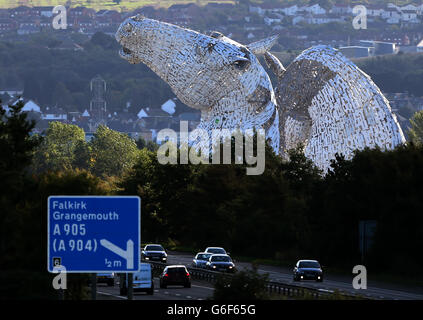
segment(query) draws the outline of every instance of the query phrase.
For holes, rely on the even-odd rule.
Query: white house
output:
[[[322,8],[319,4],[315,4],[311,6],[305,6],[300,8],[299,10],[301,11],[303,10],[314,15],[321,15],[326,14],[326,9]]]
[[[67,120],[67,114],[42,114],[41,118],[44,120],[55,120],[53,121]]]
[[[176,104],[175,103],[172,99],[168,99],[163,105],[162,103],[161,109],[169,114],[171,114],[175,113]]]
[[[401,20],[403,21],[415,23],[418,23],[419,21],[417,18],[417,12],[414,10],[402,10],[401,13]]]
[[[373,6],[367,5],[366,6],[366,12],[368,16],[377,17],[381,16],[385,13],[385,9],[382,7],[374,5]]]
[[[339,15],[352,13],[353,8],[348,5],[342,4],[334,4],[330,10],[330,13],[337,14]]]
[[[140,119],[146,117],[148,117],[148,115],[144,109],[143,108],[138,112],[137,117]]]
[[[274,19],[267,17],[264,18],[264,22],[267,26],[271,26],[272,24],[276,24],[281,23],[282,19],[276,19],[276,18]]]
[[[296,14],[298,10],[299,9],[297,5],[291,5],[293,6],[288,6],[281,9],[280,12],[283,13],[288,16],[292,16]]]
[[[259,6],[254,6],[250,5],[249,8],[249,12],[252,13],[256,13],[260,15],[261,16],[263,16],[265,14],[265,10],[263,9]]]
[[[423,40],[421,40],[417,45],[417,52],[423,52]]]
[[[292,25],[295,25],[303,21],[305,21],[305,18],[302,16],[295,16],[292,20]]]
[[[22,109],[22,111],[27,112],[36,112],[41,113],[41,110],[39,106],[31,100],[29,100],[24,106]]]
[[[398,24],[401,18],[401,12],[396,8],[386,8],[382,14],[382,18],[387,20],[385,21],[390,24]]]
[[[405,10],[409,11],[413,11],[417,13],[418,10],[419,12],[420,6],[416,6],[412,4],[409,4],[405,6],[398,8],[402,11],[406,11]]]

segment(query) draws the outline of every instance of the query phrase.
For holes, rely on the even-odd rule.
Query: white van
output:
[[[135,273],[133,273],[133,292],[137,292],[141,291],[151,295],[155,294],[154,293],[154,284],[151,265],[148,263],[140,263],[140,271]],[[126,287],[128,287],[128,279],[126,276]]]

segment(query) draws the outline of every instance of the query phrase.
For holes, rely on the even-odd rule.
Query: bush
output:
[[[215,289],[213,297],[214,300],[241,300],[245,301],[258,300],[264,300],[269,298],[266,288],[266,283],[268,280],[268,274],[260,275],[257,271],[257,266],[252,264],[252,269],[240,271],[233,276],[223,275],[220,276],[215,284]]]

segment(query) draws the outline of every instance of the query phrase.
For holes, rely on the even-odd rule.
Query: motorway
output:
[[[154,282],[155,289],[153,295],[148,295],[142,292],[136,292],[132,295],[134,300],[204,300],[212,296],[214,289],[212,285],[207,283],[202,282],[192,281],[191,288],[185,288],[181,286],[169,286],[165,289],[161,289],[159,286],[159,280],[155,277]],[[126,300],[128,297],[119,295],[119,285],[116,283],[114,287],[108,287],[102,284],[97,284],[97,300],[114,300],[119,299]]]
[[[333,289],[356,294],[358,293],[365,297],[377,299],[412,300],[423,300],[423,288],[416,288],[412,289],[374,282],[371,279],[371,274],[368,274],[367,290],[356,290],[352,287],[353,273],[350,278],[343,276],[333,276],[325,274],[324,281],[321,283],[310,281],[294,282],[292,278],[292,269],[278,267],[259,265],[258,268],[259,273],[269,273],[269,280],[290,284],[299,285],[306,287],[332,291]],[[187,266],[191,266],[193,255],[182,253],[172,252],[168,254],[168,264],[182,264]],[[236,267],[240,270],[247,268],[251,268],[251,263],[239,262],[235,261]]]
[[[371,275],[368,274],[368,282],[366,290],[355,290],[352,286],[353,273],[351,277],[326,275],[322,283],[311,281],[294,282],[292,278],[292,270],[287,268],[270,266],[258,265],[258,272],[263,274],[266,273],[269,275],[269,280],[290,284],[299,285],[324,291],[329,291],[338,290],[349,293],[359,294],[365,297],[384,300],[423,300],[423,288],[416,288],[412,289],[374,282],[371,279]],[[134,300],[204,300],[213,296],[213,285],[206,282],[192,280],[192,288],[184,288],[181,286],[170,286],[165,289],[159,289],[159,280],[155,277],[155,290],[154,295],[148,295],[144,293],[134,293]],[[98,295],[98,299],[128,299],[119,295],[119,285],[117,284],[113,287],[109,287],[98,284],[97,291]],[[182,264],[190,267],[193,259],[193,255],[184,253],[170,252],[168,255],[168,265],[177,264]],[[234,261],[239,270],[252,267],[250,263],[240,262]]]

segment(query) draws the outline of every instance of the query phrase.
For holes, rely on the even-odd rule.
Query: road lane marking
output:
[[[129,299],[126,297],[113,294],[103,292],[99,291],[96,292],[99,294],[105,295],[107,296],[111,296],[122,299],[127,299],[125,300]]]
[[[192,283],[192,287],[204,288],[205,289],[214,290],[214,288],[210,287],[201,286],[197,285],[193,285]]]

